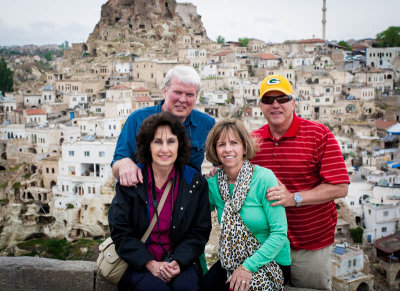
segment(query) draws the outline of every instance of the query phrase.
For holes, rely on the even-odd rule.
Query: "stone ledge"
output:
[[[15,291],[48,291],[52,290],[69,291],[117,291],[117,286],[106,280],[97,270],[96,262],[82,261],[65,261],[52,259],[29,257],[0,257],[0,290]],[[291,287],[285,287],[285,291],[313,291],[310,289],[306,289]]]

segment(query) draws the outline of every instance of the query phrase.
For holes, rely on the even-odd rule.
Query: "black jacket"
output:
[[[188,166],[184,166],[180,172],[178,194],[174,208],[171,226],[171,237],[173,254],[172,259],[177,261],[183,269],[193,264],[199,270],[201,269],[199,263],[198,257],[203,253],[205,245],[208,240],[211,229],[211,222],[210,209],[208,197],[208,185],[206,180],[199,172]],[[148,213],[148,207],[147,176],[147,170],[142,171],[144,178],[144,183],[136,186],[138,187],[126,187],[121,185],[117,181],[116,188],[116,195],[113,199],[108,214],[111,236],[115,244],[118,255],[123,259],[135,270],[144,270],[145,264],[154,258],[148,250],[146,245],[141,242],[141,238],[145,232],[151,219]]]

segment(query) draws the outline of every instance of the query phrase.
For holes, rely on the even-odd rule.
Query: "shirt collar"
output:
[[[147,167],[148,179],[147,178],[148,182],[149,189],[151,189],[152,185],[151,169],[150,167],[152,166],[148,165]],[[164,187],[166,183],[170,180],[174,180],[175,175],[176,167],[174,166],[169,175],[166,181],[163,186]]]
[[[297,133],[300,126],[300,119],[294,112],[293,115],[293,120],[290,126],[286,132],[280,139],[292,137],[295,137]],[[264,129],[262,133],[262,138],[267,139],[275,139],[271,134],[269,129],[269,125],[268,124],[264,126]]]

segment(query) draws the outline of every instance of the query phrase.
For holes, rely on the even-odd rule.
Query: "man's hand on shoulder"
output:
[[[113,168],[116,167],[117,175],[118,175],[120,180],[120,184],[123,186],[135,186],[139,183],[143,183],[143,176],[140,168],[129,158],[124,158],[120,160],[119,160],[114,163]]]

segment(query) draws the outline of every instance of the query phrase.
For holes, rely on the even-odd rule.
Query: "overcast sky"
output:
[[[190,2],[196,5],[198,14],[202,16],[202,20],[208,35],[214,41],[219,34],[227,40],[235,41],[240,37],[258,38],[268,42],[281,42],[288,39],[303,39],[315,37],[322,38],[322,0],[199,0],[185,1],[180,0],[176,2]],[[88,36],[100,18],[101,5],[108,1],[101,0],[0,0],[0,45],[47,44],[60,44],[66,40],[72,43],[86,41]],[[330,40],[343,40],[375,37],[377,33],[382,31],[391,26],[400,26],[400,0],[327,0],[327,15],[326,38]]]

